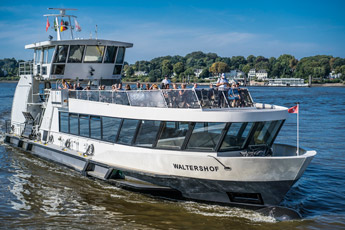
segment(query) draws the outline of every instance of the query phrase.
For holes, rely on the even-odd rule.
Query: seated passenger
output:
[[[78,83],[75,89],[76,90],[83,90],[83,87],[81,87],[81,83]]]
[[[146,83],[145,88],[145,90],[150,90],[150,84],[148,83]]]
[[[235,107],[239,106],[239,101],[240,97],[238,88],[236,88],[236,83],[233,83],[232,87],[228,92],[228,100],[230,101],[231,105],[231,107]]]
[[[126,84],[125,89],[126,90],[131,90],[131,88],[129,84]]]
[[[61,84],[58,88],[61,89],[70,89],[71,87],[69,83],[64,79],[62,79]]]
[[[151,85],[150,90],[157,90],[160,88],[156,85],[158,84],[152,84],[152,87]]]

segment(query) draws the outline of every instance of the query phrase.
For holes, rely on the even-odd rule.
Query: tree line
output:
[[[179,55],[158,57],[148,61],[137,61],[133,64],[125,63],[123,70],[124,81],[133,81],[154,82],[162,80],[166,76],[172,77],[172,81],[181,82],[188,80],[198,82],[204,81],[211,76],[215,76],[220,73],[227,72],[231,70],[241,70],[247,75],[250,69],[256,69],[256,71],[263,69],[267,71],[269,78],[287,78],[291,77],[307,79],[311,76],[315,80],[322,82],[329,81],[327,78],[330,72],[341,73],[341,78],[336,81],[345,81],[345,58],[335,57],[328,55],[319,55],[297,59],[293,56],[288,54],[283,54],[277,58],[273,57],[267,58],[263,56],[258,56],[250,55],[246,58],[243,56],[221,57],[214,53],[206,53],[199,51],[188,53],[185,57]],[[18,76],[18,66],[23,60],[18,61],[14,58],[0,59],[0,78]],[[197,69],[202,71],[197,79],[195,73]],[[145,74],[134,75],[138,71]]]
[[[218,73],[228,72],[231,70],[240,70],[247,74],[252,69],[256,69],[256,71],[263,69],[267,71],[269,78],[291,78],[289,77],[302,78],[307,80],[311,75],[313,79],[322,82],[329,81],[327,78],[332,71],[342,74],[341,78],[335,81],[345,81],[345,58],[335,57],[328,55],[319,55],[297,59],[293,56],[288,54],[283,54],[277,58],[273,57],[267,58],[263,56],[258,56],[250,55],[246,58],[243,56],[221,57],[214,53],[204,53],[200,51],[196,51],[188,54],[183,57],[178,55],[172,56],[166,56],[154,58],[150,61],[137,61],[133,64],[126,64],[124,68],[124,79],[130,81],[138,81],[153,82],[161,80],[165,76],[170,76],[175,81],[179,82],[184,81],[188,78],[192,81],[201,82],[206,78],[220,74]],[[196,78],[194,73],[197,68],[202,70],[199,78]],[[148,74],[146,75],[134,75],[137,71]]]

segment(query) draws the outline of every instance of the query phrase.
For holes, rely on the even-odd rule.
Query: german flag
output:
[[[62,32],[68,29],[65,27],[65,24],[63,20],[61,18],[61,22],[60,25],[61,23],[60,31]]]

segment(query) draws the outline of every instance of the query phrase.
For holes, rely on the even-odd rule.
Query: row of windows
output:
[[[82,63],[80,62],[89,63],[104,63],[114,63],[116,56],[116,64],[122,64],[124,60],[125,48],[123,47],[110,46],[92,45],[87,46],[83,45],[58,45],[54,58],[53,63],[65,63],[67,59],[67,63]],[[104,56],[104,61],[103,59]]]
[[[124,61],[125,47],[109,46],[104,46],[92,45],[88,46],[82,45],[58,45],[55,53],[53,63],[66,63],[66,61],[69,63],[103,63],[111,63],[122,64]],[[36,51],[35,64],[40,63],[42,59],[43,64],[51,63],[55,47],[49,47],[42,49],[37,49]],[[116,57],[116,62],[114,61]]]
[[[283,120],[262,122],[227,123],[207,122],[182,122],[139,120],[117,118],[60,112],[59,117],[59,128],[60,132],[92,138],[109,142],[141,147],[182,150],[221,151],[226,151],[241,150],[246,148],[250,145],[272,145],[284,121]]]

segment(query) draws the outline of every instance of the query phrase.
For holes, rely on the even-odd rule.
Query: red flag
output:
[[[46,33],[48,29],[49,29],[50,25],[48,17],[47,18],[46,29]]]
[[[296,106],[294,106],[288,109],[288,113],[298,113],[299,108],[297,104]]]
[[[61,23],[60,31],[62,32],[68,29],[64,26],[66,24],[64,22],[61,18],[61,22],[60,25]]]

